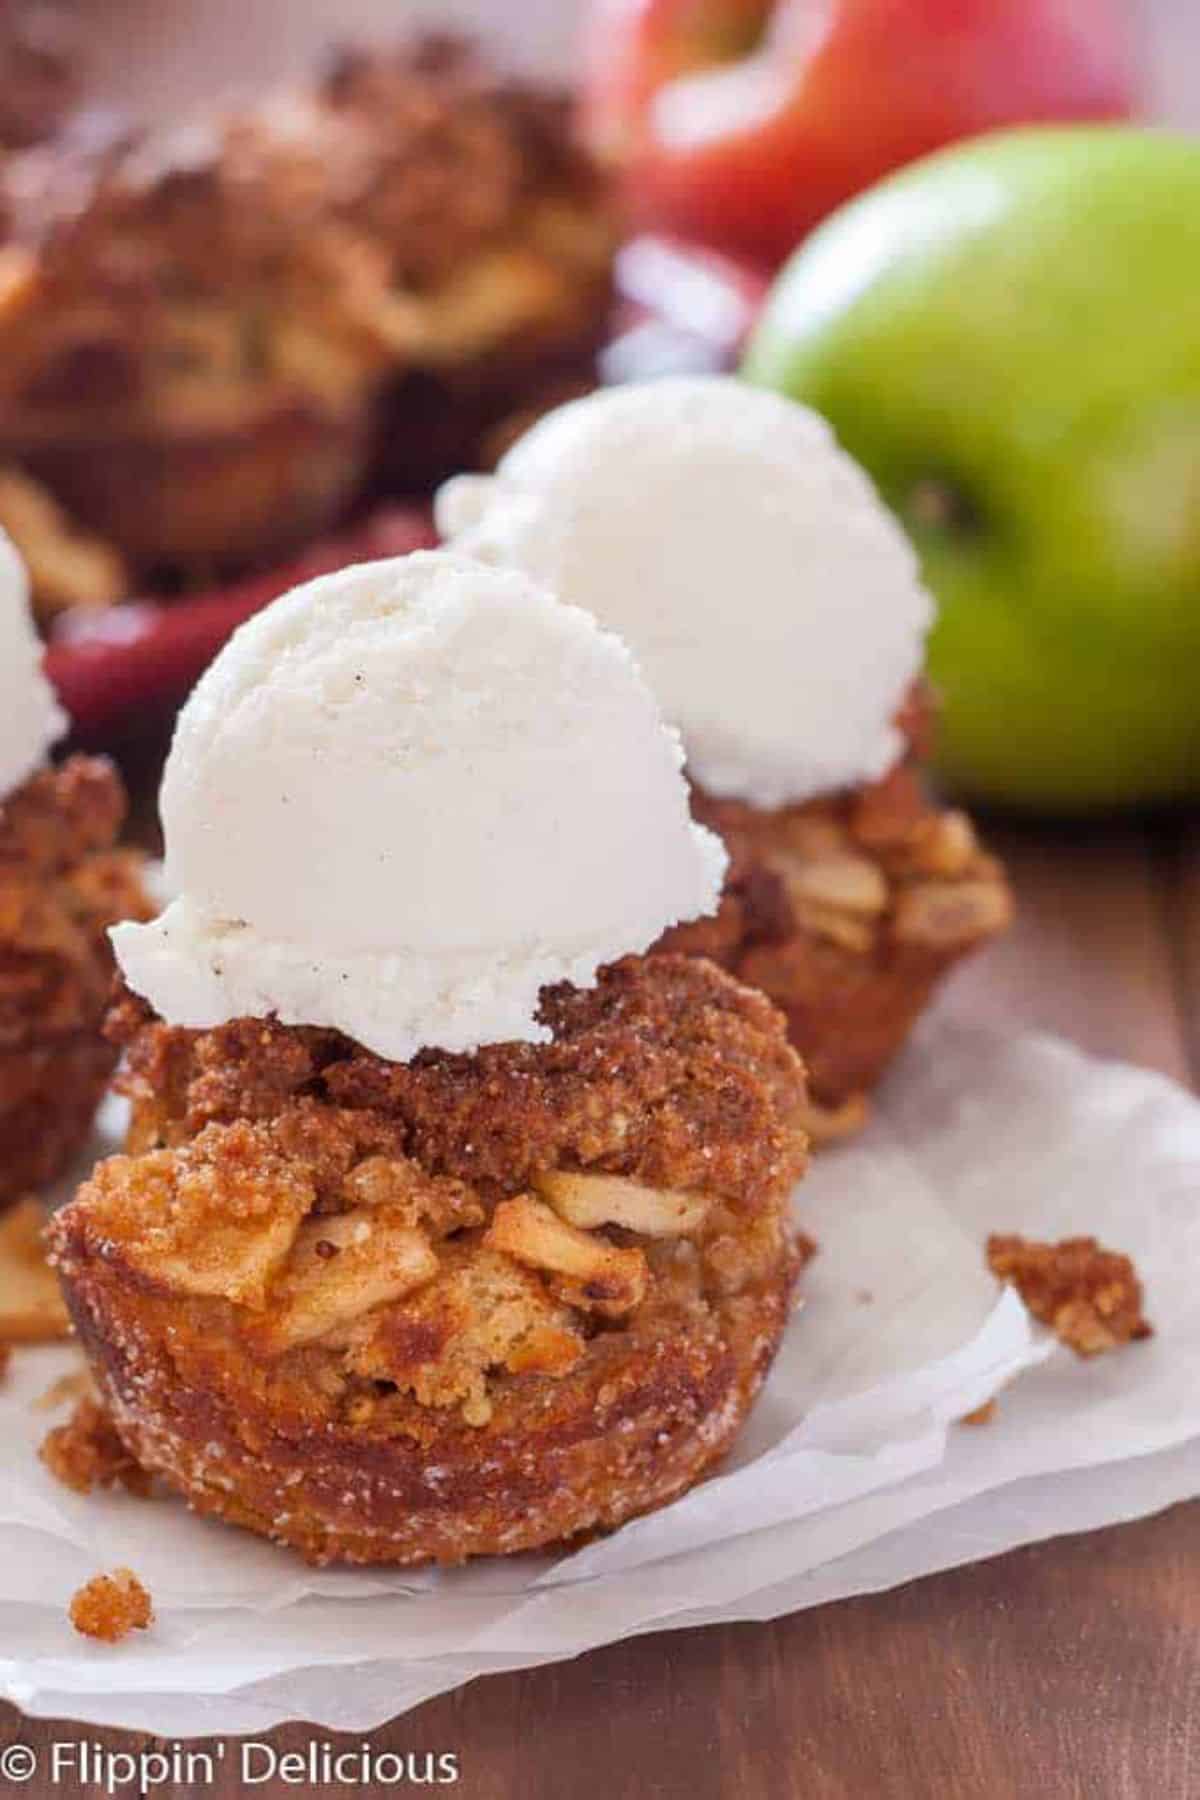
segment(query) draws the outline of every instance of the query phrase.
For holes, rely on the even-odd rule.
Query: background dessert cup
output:
[[[0,1205],[57,1179],[81,1150],[118,1055],[101,1030],[114,979],[108,928],[123,920],[149,916],[138,853],[116,847],[126,803],[119,776],[107,760],[76,756],[59,768],[41,770],[0,804]]]
[[[138,855],[115,847],[125,810],[124,789],[107,761],[74,756],[58,769],[46,765],[47,751],[64,726],[40,667],[40,650],[31,625],[24,572],[8,541],[0,541],[0,1205],[59,1176],[82,1146],[117,1055],[101,1032],[114,974],[107,928],[123,919],[148,917]]]
[[[174,129],[78,132],[6,165],[0,184],[8,228],[0,266],[0,516],[28,554],[43,610],[124,598],[138,580],[195,581],[277,556],[321,533],[365,495],[419,491],[455,468],[480,465],[509,415],[521,418],[590,383],[610,307],[615,230],[596,168],[573,143],[565,100],[537,85],[502,79],[464,45],[429,38],[395,54],[343,55],[319,82],[266,95],[244,110],[200,116]],[[95,540],[93,559],[66,584],[48,569],[53,545],[73,539]],[[37,484],[42,505],[21,504],[20,482]]]
[[[921,778],[918,728],[913,752],[879,781],[821,799],[769,811],[693,790],[693,814],[720,834],[730,854],[730,872],[717,916],[676,927],[663,938],[663,947],[710,957],[744,981],[766,992],[787,1017],[792,1040],[803,1051],[810,1090],[806,1127],[817,1143],[855,1131],[867,1116],[867,1097],[905,1042],[943,976],[1008,925],[1013,908],[1002,866],[980,843],[967,813],[937,804]],[[922,707],[909,708],[914,727]]]

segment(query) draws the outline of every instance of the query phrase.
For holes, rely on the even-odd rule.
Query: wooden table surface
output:
[[[1139,1523],[1030,1548],[875,1596],[823,1607],[764,1625],[717,1627],[645,1637],[559,1665],[477,1682],[371,1734],[377,1749],[457,1752],[462,1778],[452,1790],[479,1800],[675,1800],[1193,1800],[1200,1792],[1200,1502]],[[956,979],[982,1016],[1061,1031],[1097,1053],[1139,1061],[1185,1081],[1200,1082],[1200,820],[1047,831],[996,829],[991,836],[1010,862],[1022,907],[1011,939]],[[0,1710],[0,1748],[15,1740],[38,1747],[81,1733]],[[320,1734],[296,1725],[273,1734],[280,1747],[299,1750]],[[145,1737],[89,1730],[87,1736],[116,1749],[147,1746]],[[241,1790],[231,1765],[208,1792],[231,1796]],[[298,1789],[269,1782],[253,1790],[276,1800]],[[11,1793],[53,1793],[40,1777]]]

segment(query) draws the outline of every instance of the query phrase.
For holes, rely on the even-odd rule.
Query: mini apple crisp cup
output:
[[[779,1016],[765,1001],[700,959],[631,958],[605,971],[594,989],[548,989],[540,1012],[551,1040],[391,1063],[332,1033],[243,1019],[207,1033],[167,1028],[130,1002],[121,1013],[134,1115],[131,1154],[106,1161],[52,1225],[53,1250],[77,1330],[127,1449],[197,1508],[287,1544],[311,1560],[406,1564],[532,1549],[619,1524],[682,1493],[725,1453],[759,1390],[780,1341],[804,1248],[791,1229],[789,1195],[804,1163],[803,1076]]]
[[[205,114],[171,130],[145,128],[110,143],[70,144],[12,159],[0,173],[0,203],[9,227],[0,262],[0,517],[25,544],[42,612],[119,597],[140,579],[190,583],[278,556],[329,528],[367,494],[421,491],[455,467],[486,461],[509,422],[595,383],[595,356],[610,314],[616,230],[602,177],[573,140],[566,101],[536,85],[502,78],[466,46],[421,39],[401,53],[343,54],[323,81],[267,94],[246,109]]]
[[[694,791],[693,813],[720,835],[730,853],[730,874],[717,916],[674,928],[663,940],[663,948],[710,957],[746,983],[762,990],[785,1014],[792,1040],[804,1057],[811,1091],[805,1126],[817,1146],[853,1134],[867,1120],[871,1092],[905,1042],[944,975],[1010,925],[1014,904],[1001,864],[981,846],[966,812],[938,805],[925,794],[917,768],[903,763],[881,781],[831,798],[768,811]]]

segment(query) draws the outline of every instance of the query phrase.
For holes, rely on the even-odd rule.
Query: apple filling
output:
[[[478,1427],[492,1418],[494,1382],[506,1376],[562,1376],[575,1369],[596,1331],[625,1327],[651,1299],[702,1303],[706,1285],[726,1297],[763,1278],[785,1254],[779,1217],[770,1213],[760,1229],[730,1205],[608,1174],[562,1169],[539,1174],[537,1190],[488,1204],[462,1182],[429,1174],[409,1157],[368,1155],[346,1167],[332,1136],[319,1143],[312,1116],[303,1122],[210,1124],[188,1142],[102,1163],[82,1193],[90,1223],[138,1279],[185,1302],[227,1302],[227,1326],[264,1368],[316,1352],[351,1417],[374,1416],[388,1391],[410,1395],[424,1408],[458,1407],[465,1422]]]

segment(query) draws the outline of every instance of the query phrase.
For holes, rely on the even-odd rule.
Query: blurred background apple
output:
[[[601,158],[624,170],[633,220],[775,265],[833,208],[905,162],[948,143],[1003,125],[1048,120],[1116,118],[1132,112],[1139,86],[1131,17],[1122,0],[814,0],[599,0],[588,25],[583,119],[586,135]]]
[[[817,407],[872,476],[915,540],[939,604],[929,666],[941,699],[937,760],[957,791],[1010,806],[1074,811],[1200,795],[1200,315],[1194,292],[1200,260],[1200,138],[1114,126],[1011,131],[976,140],[913,165],[842,209],[807,240],[777,281],[749,350],[749,376]]]

